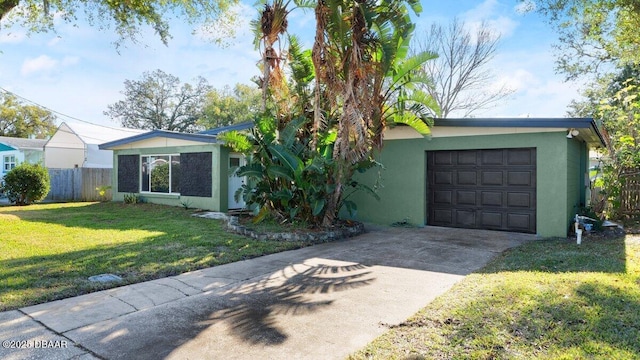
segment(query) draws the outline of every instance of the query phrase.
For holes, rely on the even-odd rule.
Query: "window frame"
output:
[[[15,155],[3,155],[3,168],[2,168],[5,173],[10,171],[17,166],[17,160]],[[9,167],[7,170],[7,165],[9,165]],[[11,159],[8,162],[7,159]]]
[[[174,168],[173,163],[173,158],[177,156],[180,160],[180,153],[172,153],[170,154],[141,154],[140,157],[139,174],[140,179],[139,186],[139,192],[143,194],[158,195],[180,195],[180,192],[174,191],[173,186],[173,172]],[[153,157],[157,158],[162,157],[168,157],[169,169],[169,178],[168,180],[169,188],[168,192],[163,192],[151,191],[152,187],[151,178],[151,172],[147,171],[145,176],[144,166],[150,162],[150,158],[154,158]],[[142,190],[145,182],[149,190]],[[178,173],[178,177],[180,176]]]

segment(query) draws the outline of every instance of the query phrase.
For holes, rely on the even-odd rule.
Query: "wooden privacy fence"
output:
[[[103,186],[111,186],[111,179],[112,169],[94,168],[50,169],[49,170],[51,189],[45,200],[60,201],[95,201],[111,199],[111,190],[107,190],[104,198],[101,198],[96,188]]]
[[[623,172],[624,181],[621,189],[620,198],[621,202],[620,211],[621,215],[637,216],[640,215],[640,172],[636,171]]]

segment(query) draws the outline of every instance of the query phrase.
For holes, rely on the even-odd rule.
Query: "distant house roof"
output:
[[[147,132],[148,130],[133,129],[107,126],[96,125],[87,123],[76,123],[64,122],[58,127],[58,131],[68,131],[67,128],[76,135],[86,144],[96,145],[115,140]]]
[[[161,137],[168,138],[201,142],[204,143],[218,143],[216,136],[198,133],[197,134],[189,133],[185,133],[163,130],[153,130],[144,133],[100,144],[98,149],[107,150],[120,146],[148,139]]]
[[[8,137],[0,136],[0,143],[4,144],[18,150],[42,150],[47,141],[46,139],[30,139],[24,138]]]
[[[246,121],[248,122],[237,123],[239,124],[234,124],[222,127],[215,128],[199,132],[199,134],[216,135],[226,132],[231,131],[240,131],[249,129],[253,127],[255,122],[251,121]]]

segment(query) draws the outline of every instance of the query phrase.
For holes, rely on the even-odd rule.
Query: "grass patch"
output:
[[[292,222],[288,219],[280,221],[271,217],[267,217],[259,222],[253,222],[254,217],[250,215],[244,214],[238,217],[239,224],[259,233],[293,232],[307,232],[319,229],[314,229],[305,222],[300,221]]]
[[[181,208],[149,204],[127,205],[119,203],[68,203],[64,204],[41,204],[24,207],[0,206],[0,311],[4,311],[99,290],[115,286],[89,282],[89,276],[105,273],[112,273],[120,276],[124,279],[116,286],[144,281],[301,247],[306,244],[294,242],[259,241],[228,233],[223,229],[220,221],[191,217],[192,212]]]
[[[588,239],[579,246],[569,240],[548,240],[529,243],[503,253],[482,270],[469,276],[405,322],[395,326],[356,354],[351,355],[350,359],[615,359],[639,358],[640,350],[640,237],[628,236],[615,239]]]

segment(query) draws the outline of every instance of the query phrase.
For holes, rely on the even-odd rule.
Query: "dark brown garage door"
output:
[[[428,198],[428,224],[439,226],[486,229],[536,233],[536,148],[513,149],[464,150],[450,151],[435,151],[427,152]]]

